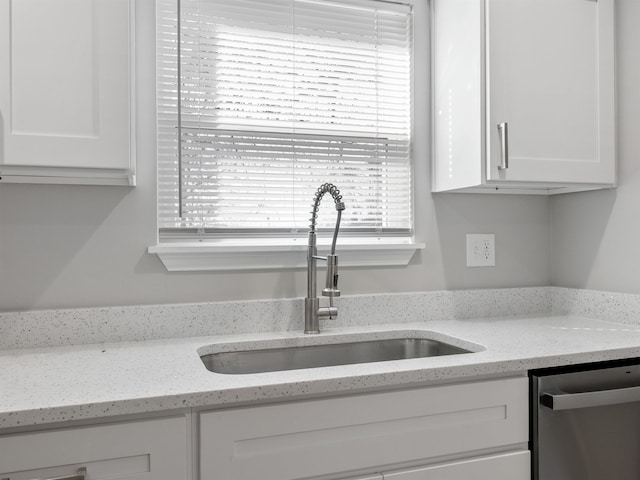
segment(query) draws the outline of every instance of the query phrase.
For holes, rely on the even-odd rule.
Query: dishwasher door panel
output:
[[[628,403],[614,407],[595,407],[572,410],[553,411],[543,406],[539,418],[539,430],[538,453],[540,461],[538,479],[546,480],[640,480],[640,403]]]
[[[567,369],[564,373],[535,373],[532,377],[532,428],[534,480],[640,480],[640,403],[637,399],[640,383],[640,365],[624,365],[605,368],[581,367],[586,370]]]

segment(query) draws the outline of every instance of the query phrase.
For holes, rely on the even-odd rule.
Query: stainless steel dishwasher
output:
[[[532,391],[532,422],[533,480],[640,480],[640,364],[640,358],[633,361],[615,362],[534,371],[531,375]]]

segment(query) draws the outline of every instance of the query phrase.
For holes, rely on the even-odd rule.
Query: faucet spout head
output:
[[[327,267],[325,287],[322,291],[322,296],[332,297],[336,297],[340,296],[340,291],[338,288],[338,256],[334,254],[329,254],[327,257]]]

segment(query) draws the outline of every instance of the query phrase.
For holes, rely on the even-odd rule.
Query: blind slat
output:
[[[179,20],[175,0],[159,0],[157,9],[158,203],[159,229],[208,229],[219,232],[244,230],[274,231],[307,229],[311,198],[319,185],[329,181],[339,186],[347,208],[342,216],[342,229],[349,230],[408,232],[412,229],[411,156],[412,51],[411,6],[372,0],[329,1],[279,0],[180,0],[181,16]],[[330,206],[321,205],[319,227],[330,228],[335,218]]]

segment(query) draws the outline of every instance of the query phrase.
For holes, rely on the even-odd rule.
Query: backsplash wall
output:
[[[0,351],[25,348],[169,339],[215,335],[231,335],[289,331],[292,336],[300,335],[303,328],[304,307],[302,298],[284,299],[171,304],[92,308],[60,309],[0,313]],[[613,322],[621,325],[602,326],[606,330],[631,328],[635,332],[640,325],[640,295],[626,294],[556,287],[530,287],[495,289],[438,291],[367,295],[348,295],[335,300],[341,315],[335,320],[321,320],[322,331],[326,332],[336,328],[398,324],[409,325],[422,324],[421,328],[429,329],[430,322],[461,321],[491,317],[497,322],[502,318],[521,318],[562,316],[569,315]]]
[[[268,300],[117,307],[41,310],[37,311],[0,313],[0,350],[23,348],[166,339],[214,335],[234,335],[246,333],[280,332],[291,331],[294,335],[302,333],[304,313],[303,299],[298,298]],[[461,320],[479,317],[502,317],[516,315],[547,315],[551,312],[555,289],[551,287],[531,287],[527,288],[494,289],[343,296],[336,300],[340,313],[336,320],[322,320],[322,330],[345,327],[416,323],[424,323],[424,328],[428,328],[428,321]]]

